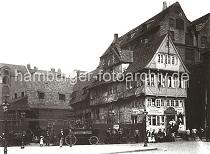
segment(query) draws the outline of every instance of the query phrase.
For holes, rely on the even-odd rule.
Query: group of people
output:
[[[71,135],[69,136],[73,135],[73,133],[71,129],[70,128],[68,134],[65,134],[62,128],[59,133],[56,137],[56,140],[58,140],[58,143],[61,148],[64,144],[65,136],[67,135]],[[50,142],[51,136],[48,130],[47,130],[45,135],[44,136],[40,136],[40,140],[39,141],[40,147],[44,146],[45,143],[46,146],[50,146]],[[72,146],[71,142],[70,145],[71,146]]]
[[[170,140],[171,141],[175,141],[173,137],[173,134],[169,134],[169,133],[168,131],[168,135],[165,129],[159,129],[158,132],[155,132],[155,130],[151,131],[147,130],[147,141],[151,143],[160,142],[165,142]],[[170,139],[169,137],[170,135]]]
[[[108,130],[106,132],[106,136],[105,143],[110,144],[115,144],[123,142],[122,141],[122,136],[123,134],[122,129],[114,129],[108,128]]]
[[[210,141],[210,129],[208,129],[208,127],[205,129],[204,129],[201,127],[198,129],[193,128],[195,129],[188,129],[187,128],[186,133],[184,137],[185,140],[196,140],[197,136],[202,142],[204,136],[206,139],[206,141]]]

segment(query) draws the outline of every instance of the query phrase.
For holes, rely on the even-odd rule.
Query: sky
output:
[[[58,69],[59,68],[66,74],[70,73],[75,69],[86,71],[90,71],[96,68],[99,63],[99,58],[112,42],[115,32],[120,36],[131,30],[158,13],[162,10],[162,4],[164,0],[0,0],[0,63],[5,63],[21,65],[31,64],[32,67],[36,66],[40,69],[49,70],[52,68]],[[179,0],[180,3],[188,19],[192,21],[210,12],[209,0]],[[166,2],[170,5],[177,1],[173,0],[169,0]]]

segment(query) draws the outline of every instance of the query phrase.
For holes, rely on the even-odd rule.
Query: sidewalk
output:
[[[130,153],[135,152],[146,151],[157,150],[157,148],[153,146],[143,147],[143,143],[139,143],[141,144],[122,144],[104,145],[76,145],[72,147],[65,146],[61,147],[57,146],[48,146],[40,147],[36,145],[37,146],[27,146],[23,149],[20,149],[20,147],[8,147],[8,154],[35,154],[43,152],[44,153],[49,153],[54,154],[52,153],[63,154],[68,154],[70,153],[75,154],[79,154],[83,153],[85,154],[89,153],[94,154],[111,154]],[[3,151],[3,147],[0,147],[0,153],[4,152]]]

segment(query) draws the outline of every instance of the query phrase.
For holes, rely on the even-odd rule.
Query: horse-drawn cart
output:
[[[99,139],[96,134],[95,134],[93,130],[87,129],[83,129],[79,128],[81,129],[73,129],[72,131],[73,133],[66,136],[65,138],[65,142],[67,145],[74,144],[72,145],[77,144],[97,144],[99,143]]]

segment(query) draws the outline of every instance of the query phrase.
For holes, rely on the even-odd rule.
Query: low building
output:
[[[0,98],[6,98],[4,96],[8,96],[7,100],[10,104],[8,112],[8,125],[11,130],[18,130],[25,129],[29,129],[33,132],[37,132],[38,130],[49,129],[53,129],[68,128],[69,126],[72,115],[72,110],[69,104],[70,97],[73,87],[68,78],[63,75],[59,69],[57,73],[54,68],[50,71],[37,70],[39,69],[35,67],[32,69],[29,64],[27,67],[20,65],[2,64],[0,65],[1,73],[0,94]],[[2,105],[2,99],[1,100]]]

